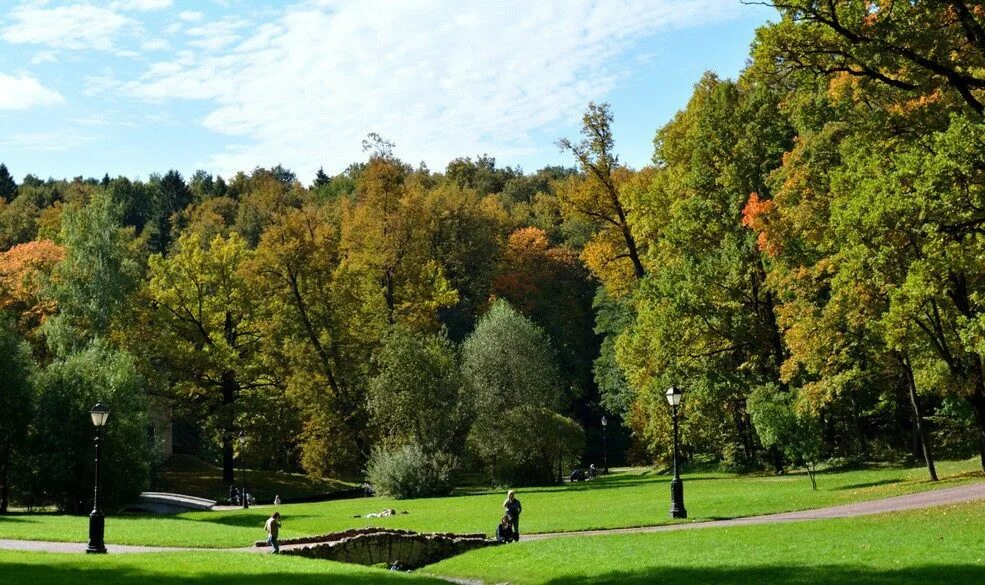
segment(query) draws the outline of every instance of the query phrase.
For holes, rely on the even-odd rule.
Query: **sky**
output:
[[[560,137],[577,137],[581,116],[590,101],[611,103],[619,160],[636,168],[651,162],[654,132],[685,105],[695,83],[706,69],[733,78],[745,65],[755,29],[776,16],[772,10],[731,0],[412,0],[302,0],[284,1],[190,0],[0,0],[0,158],[18,179],[29,173],[43,177],[123,175],[138,179],[174,168],[188,176],[197,168],[225,176],[282,163],[307,183],[320,166],[331,175],[366,157],[361,142],[372,131],[394,143],[397,157],[439,171],[454,157],[490,154],[498,163],[532,171],[549,164],[573,164],[555,145]]]

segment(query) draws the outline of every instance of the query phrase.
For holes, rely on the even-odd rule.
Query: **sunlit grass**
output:
[[[792,585],[796,584],[839,585],[977,585],[985,582],[985,502],[868,517],[783,524],[703,529],[650,534],[586,536],[519,543],[471,552],[428,567],[424,571],[438,575],[478,578],[487,583],[509,582],[514,585],[571,584],[629,585],[658,584],[717,585]]]
[[[976,460],[939,463],[940,483],[928,482],[924,468],[875,467],[857,470],[823,472],[818,478],[818,492],[812,492],[808,478],[804,474],[740,476],[714,472],[685,473],[685,493],[690,522],[814,508],[879,498],[985,480]],[[669,524],[669,477],[639,468],[623,470],[593,482],[518,491],[524,508],[521,520],[522,533],[570,531]],[[501,513],[504,493],[467,491],[453,497],[397,501],[380,497],[307,504],[281,505],[284,538],[325,533],[350,527],[371,525],[427,531],[472,532],[492,533]],[[107,517],[107,541],[112,543],[171,546],[244,547],[263,536],[262,526],[273,506],[258,506],[250,509],[224,512],[193,512],[171,517],[117,516]],[[87,517],[36,514],[0,516],[0,538],[29,539],[84,542],[87,532]],[[390,507],[406,513],[387,518],[353,518]]]

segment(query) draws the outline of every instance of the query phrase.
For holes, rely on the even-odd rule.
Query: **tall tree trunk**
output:
[[[920,444],[925,462],[927,466],[929,475],[932,481],[938,481],[938,479],[928,435],[923,424],[923,420],[918,398],[915,380],[909,359],[905,356],[900,356],[900,362],[903,368],[905,378],[907,383],[916,433],[919,438]]]
[[[235,375],[232,371],[227,371],[222,374],[223,410],[224,424],[222,440],[223,462],[223,483],[230,484],[234,483],[233,422],[231,407],[238,397],[238,384]]]
[[[234,471],[233,446],[233,438],[228,430],[224,432],[222,439],[223,465],[223,483],[228,485],[235,484]]]

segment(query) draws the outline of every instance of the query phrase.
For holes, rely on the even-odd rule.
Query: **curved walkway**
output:
[[[985,483],[976,483],[956,487],[933,490],[880,499],[822,508],[712,521],[702,521],[656,526],[571,532],[532,534],[524,536],[522,540],[540,540],[563,537],[608,534],[629,534],[662,532],[692,529],[796,522],[823,519],[830,519],[865,516],[886,513],[929,508],[939,506],[966,503],[985,499]]]
[[[524,535],[523,541],[596,535],[653,533],[692,529],[797,522],[813,520],[855,517],[965,503],[985,499],[985,483],[971,484],[831,507],[714,521],[703,521],[656,526],[571,532],[547,533]],[[67,543],[19,540],[0,540],[0,549],[63,553],[84,553],[85,543]],[[263,548],[208,549],[202,548],[117,545],[107,544],[109,553],[139,553],[219,550],[241,552],[265,552]]]

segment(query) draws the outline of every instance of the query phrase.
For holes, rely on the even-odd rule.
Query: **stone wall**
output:
[[[396,565],[405,570],[415,569],[472,550],[496,544],[494,540],[486,539],[484,535],[461,535],[445,533],[424,534],[401,530],[374,528],[363,528],[322,536],[320,542],[300,543],[283,542],[282,554],[293,555],[366,565]],[[308,538],[296,540],[312,541]]]

